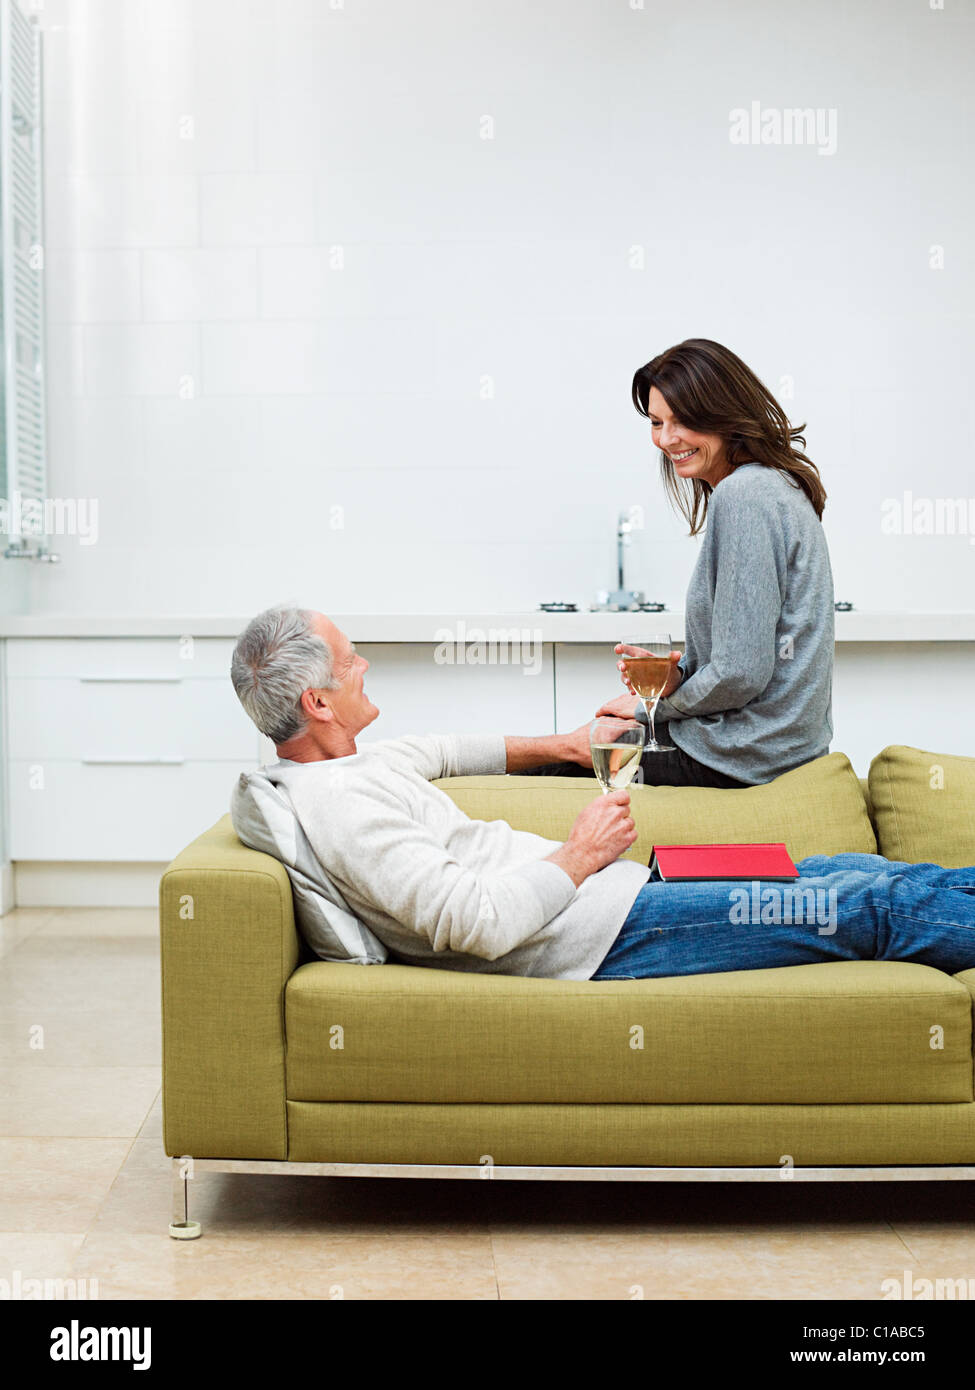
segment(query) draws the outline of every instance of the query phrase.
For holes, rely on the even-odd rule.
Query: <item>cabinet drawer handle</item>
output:
[[[136,675],[129,676],[125,675],[88,675],[79,677],[81,683],[180,683],[184,678],[171,676],[163,677]]]
[[[181,765],[185,762],[184,757],[179,755],[164,755],[153,757],[84,757],[80,760],[83,764],[102,765]]]

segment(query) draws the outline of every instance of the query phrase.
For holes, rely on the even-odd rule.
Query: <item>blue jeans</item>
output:
[[[722,972],[841,960],[901,960],[928,965],[950,974],[975,966],[975,867],[948,869],[933,864],[890,861],[878,855],[849,853],[832,856],[813,855],[797,863],[800,878],[789,883],[762,881],[743,883],[724,881],[664,883],[656,875],[642,888],[615,942],[592,979],[646,978]]]

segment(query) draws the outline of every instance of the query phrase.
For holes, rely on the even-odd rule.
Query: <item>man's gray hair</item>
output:
[[[309,689],[336,689],[340,683],[333,676],[333,653],[328,643],[310,627],[315,614],[309,610],[286,606],[277,606],[264,611],[251,621],[236,643],[231,664],[231,680],[244,709],[260,731],[278,745],[288,742],[306,727],[307,720],[299,704],[302,694]]]

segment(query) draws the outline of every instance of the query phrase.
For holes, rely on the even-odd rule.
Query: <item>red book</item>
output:
[[[649,868],[657,868],[663,881],[727,880],[732,881],[771,880],[790,880],[798,878],[798,870],[789,855],[785,843],[756,844],[654,845]]]

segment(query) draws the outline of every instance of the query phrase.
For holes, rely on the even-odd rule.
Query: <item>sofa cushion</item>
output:
[[[639,837],[625,857],[648,864],[653,843],[785,842],[794,861],[809,855],[850,852],[877,853],[877,844],[861,785],[846,755],[838,752],[813,761],[765,784],[745,789],[676,788],[630,785],[631,809]],[[469,817],[486,820],[505,818],[514,828],[565,841],[576,817],[598,790],[595,779],[501,775],[446,778],[437,783]]]
[[[970,1102],[972,1098],[971,995],[965,984],[927,966],[904,962],[855,961],[633,981],[569,981],[516,977],[387,964],[364,970],[316,961],[299,967],[286,984],[287,1094],[289,1101],[540,1103],[809,1103]]]
[[[975,759],[929,752],[906,746],[889,746],[874,758],[869,769],[869,783],[880,853],[890,859],[911,862],[933,862],[946,867],[966,867],[975,863]]]
[[[284,865],[291,883],[295,916],[305,942],[315,955],[329,961],[374,964],[388,960],[388,948],[352,912],[326,874],[294,812],[286,784],[279,771],[285,764],[280,762],[240,774],[231,799],[231,821],[242,844],[277,859]]]

